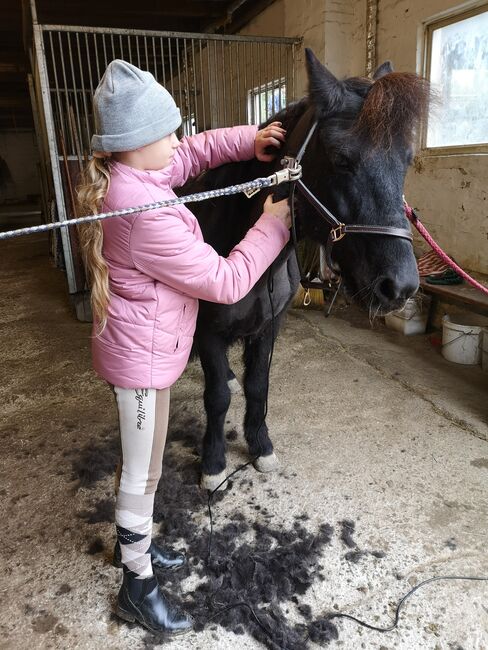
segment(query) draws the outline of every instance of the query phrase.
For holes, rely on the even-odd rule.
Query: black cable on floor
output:
[[[266,634],[270,639],[274,641],[273,634],[262,622],[257,615],[251,605],[244,601],[238,602],[228,606],[218,611],[211,616],[205,621],[205,626],[214,619],[232,609],[239,607],[243,607],[247,608],[258,625]]]
[[[442,580],[460,580],[483,581],[488,581],[488,577],[450,576],[436,576],[423,581],[410,590],[399,602],[396,609],[394,622],[390,627],[384,628],[371,625],[351,615],[342,613],[328,615],[325,617],[329,620],[340,617],[352,620],[362,626],[375,631],[383,632],[387,632],[391,631],[397,627],[399,619],[399,614],[402,607],[406,600],[415,592],[420,588],[425,585],[432,582]]]
[[[436,576],[423,581],[410,590],[406,595],[402,597],[397,606],[393,625],[386,628],[377,627],[363,621],[351,615],[343,613],[336,613],[324,616],[325,619],[330,620],[337,618],[346,618],[352,620],[362,626],[372,630],[384,633],[392,631],[398,626],[400,610],[408,598],[419,589],[423,586],[434,581],[447,580],[488,581],[488,577],[470,576]],[[247,602],[238,602],[218,611],[206,620],[205,625],[209,622],[233,608],[242,606],[247,608],[259,626],[273,643],[277,644],[272,632],[262,622],[257,615],[252,607]],[[282,646],[281,650],[292,650],[294,649]]]

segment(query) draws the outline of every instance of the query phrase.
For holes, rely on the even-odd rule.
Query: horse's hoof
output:
[[[215,475],[210,475],[202,473],[201,477],[200,484],[201,489],[212,491],[216,490],[217,486],[219,491],[226,489],[228,485],[228,481],[223,482],[226,477],[226,473],[225,470]],[[222,485],[219,484],[222,483]]]
[[[253,462],[254,466],[257,471],[265,473],[275,471],[279,469],[280,465],[279,461],[277,457],[273,451],[270,455],[264,456],[260,456]]]
[[[235,377],[227,381],[231,394],[235,394],[240,393],[242,389],[240,384],[238,380]]]

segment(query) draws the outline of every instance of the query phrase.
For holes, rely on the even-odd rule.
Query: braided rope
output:
[[[404,204],[405,212],[407,217],[439,257],[459,275],[474,287],[486,295],[488,295],[488,287],[487,287],[474,279],[460,267],[445,253],[435,241],[417,216],[413,209],[405,202]]]
[[[74,225],[147,211],[160,208],[207,200],[212,198],[257,190],[277,184],[282,181],[276,179],[274,174],[270,176],[258,178],[244,183],[188,195],[165,200],[110,212],[76,218],[63,221],[54,222],[2,232],[0,232],[0,240],[26,235],[43,232]]]

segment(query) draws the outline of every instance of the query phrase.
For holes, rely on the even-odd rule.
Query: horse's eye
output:
[[[353,168],[353,161],[345,155],[341,153],[336,153],[333,157],[333,163],[335,168],[341,171],[351,171]]]

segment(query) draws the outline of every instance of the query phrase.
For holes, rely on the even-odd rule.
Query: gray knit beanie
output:
[[[150,72],[144,71],[125,61],[116,59],[109,64],[95,92],[93,101],[97,134],[93,134],[91,142],[92,150],[112,152],[130,151],[154,142],[174,132],[181,125],[181,114],[171,94],[161,85],[156,80]]]

